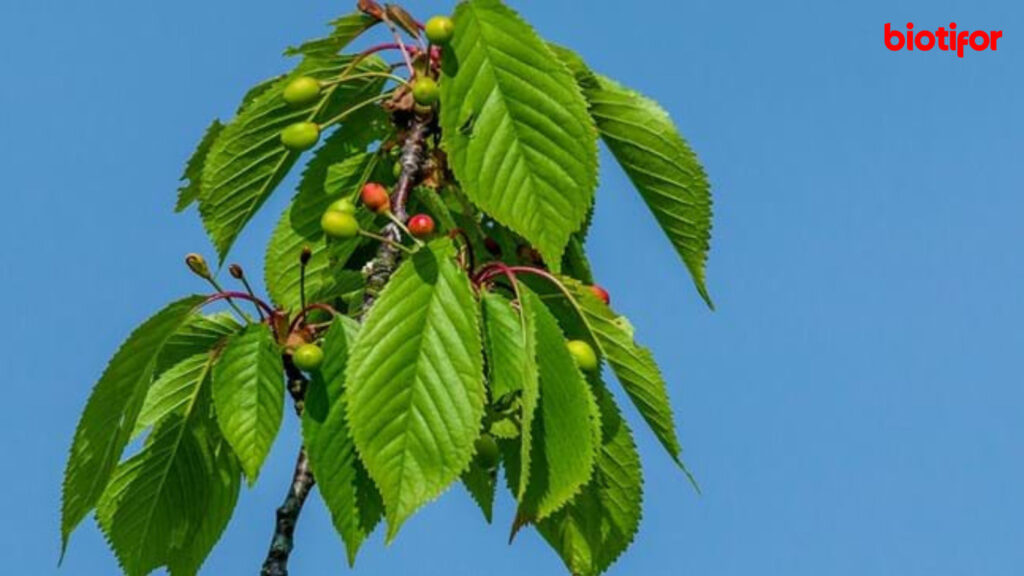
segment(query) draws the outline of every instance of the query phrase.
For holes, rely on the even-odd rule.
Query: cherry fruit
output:
[[[408,225],[409,230],[412,235],[418,238],[422,238],[432,235],[435,229],[435,224],[433,219],[429,215],[423,214],[417,214],[410,218]]]
[[[480,464],[489,469],[495,468],[498,464],[500,458],[499,447],[494,437],[485,433],[476,440],[474,446],[476,451],[476,455]]]
[[[371,182],[364,185],[361,191],[361,199],[363,203],[369,210],[379,213],[385,212],[390,209],[390,197],[386,188],[380,184]]]
[[[337,239],[348,239],[353,238],[358,235],[360,228],[359,222],[353,214],[348,213],[336,210],[328,210],[323,215],[321,221],[321,227],[325,234],[329,237]]]
[[[610,295],[607,290],[600,286],[595,284],[590,286],[589,288],[592,293],[606,305],[610,305]]]
[[[586,372],[590,372],[594,371],[598,368],[599,364],[597,356],[593,348],[588,343],[581,340],[572,340],[567,343],[568,348],[580,369]]]
[[[296,367],[303,371],[309,372],[318,369],[323,362],[324,358],[324,352],[320,347],[314,344],[304,344],[296,349],[291,356]]]
[[[425,26],[425,32],[428,39],[431,44],[440,45],[446,45],[452,40],[455,30],[455,25],[451,18],[444,16],[434,16],[428,20]]]
[[[311,77],[305,76],[301,76],[291,81],[285,88],[283,94],[283,98],[288,104],[296,107],[300,107],[308,105],[318,100],[321,91],[320,82]]]
[[[437,102],[440,96],[440,89],[436,81],[429,77],[424,76],[415,80],[412,87],[413,96],[416,103],[422,106],[431,106]]]
[[[330,211],[334,211],[341,212],[352,215],[356,214],[356,206],[349,198],[341,198],[330,205],[328,209]]]
[[[295,151],[305,151],[315,146],[319,140],[320,134],[319,126],[315,123],[311,122],[299,122],[286,127],[281,134],[281,141],[284,146],[290,150]]]

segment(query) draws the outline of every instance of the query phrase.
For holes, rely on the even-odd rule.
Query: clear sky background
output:
[[[862,2],[673,0],[639,2],[511,1],[547,37],[578,49],[595,68],[663,102],[699,153],[715,186],[715,230],[708,277],[719,311],[705,310],[670,246],[611,158],[602,152],[602,180],[590,250],[599,278],[660,360],[670,385],[688,460],[706,491],[697,497],[630,408],[646,470],[645,518],[638,540],[613,575],[958,576],[1018,575],[1024,572],[1024,304],[1024,105],[1024,4],[1016,0],[867,0]],[[0,4],[0,199],[0,301],[4,305],[0,358],[5,396],[0,423],[3,564],[5,574],[97,576],[117,573],[115,561],[90,521],[75,534],[63,569],[58,573],[60,480],[73,430],[92,383],[131,328],[170,299],[202,288],[180,265],[184,252],[212,252],[195,215],[171,212],[181,166],[211,118],[230,116],[246,87],[287,67],[282,48],[322,33],[327,19],[348,11],[354,2],[239,0],[161,2],[5,0]],[[356,574],[440,576],[562,574],[561,563],[532,532],[507,546],[510,501],[501,500],[495,526],[487,527],[464,491],[457,487],[410,522],[390,549],[378,533],[361,554]],[[298,430],[289,419],[256,489],[244,492],[234,520],[203,573],[217,576],[256,575],[291,470]],[[1006,35],[996,53],[891,53],[882,46],[883,25],[910,21],[923,30],[957,21],[961,29],[1001,29]],[[300,522],[293,574],[303,576],[345,574],[342,548],[316,495]],[[257,274],[270,230],[290,196],[290,180],[251,226],[231,258]],[[422,17],[450,9],[451,2],[415,1],[407,5]]]

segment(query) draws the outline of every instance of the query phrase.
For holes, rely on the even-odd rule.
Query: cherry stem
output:
[[[305,306],[303,308],[292,322],[289,329],[293,333],[299,325],[304,323],[309,313],[315,310],[320,310],[332,315],[333,316],[339,316],[340,312],[328,304],[322,303],[313,303]]]
[[[461,238],[464,244],[468,258],[468,270],[475,270],[475,256],[472,244],[466,232],[461,228],[455,228],[449,232],[449,237],[453,239],[457,237]]]
[[[244,321],[248,322],[252,321],[251,317],[247,314],[229,297],[225,298],[231,307]],[[218,293],[225,293],[225,291],[217,280],[212,276],[207,276],[206,279]]]
[[[267,315],[273,317],[274,311],[270,306],[260,299],[243,292],[233,291],[222,291],[210,296],[201,306],[206,306],[222,300],[227,300],[230,304],[233,299],[237,299],[251,302],[262,309]]]
[[[415,71],[408,51],[402,39],[401,35],[392,21],[385,15],[381,18],[391,31],[393,36],[395,39],[397,44],[401,50],[405,63],[411,76],[415,76]]]
[[[395,225],[415,242],[418,247],[422,247],[424,243],[414,236],[402,220],[389,210],[390,211],[385,212],[385,216],[391,220]]]
[[[394,91],[390,91],[362,102],[351,107],[334,117],[326,121],[319,126],[321,130],[330,126],[338,123],[355,112],[361,109],[392,97]]]
[[[408,85],[409,81],[402,77],[393,74],[381,72],[367,72],[347,76],[324,82],[322,85],[325,87],[334,86],[346,83],[346,82],[365,78],[384,78],[392,80],[401,85]]]
[[[392,246],[405,252],[408,254],[413,254],[412,250],[398,242],[384,236],[371,232],[360,229],[358,233],[363,236],[373,239]]]
[[[246,276],[243,275],[240,279],[249,296],[254,299],[257,298]],[[265,318],[262,308],[258,306],[254,306],[257,311],[260,321],[263,322]]]

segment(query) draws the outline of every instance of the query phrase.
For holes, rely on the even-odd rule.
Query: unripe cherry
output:
[[[354,215],[345,212],[334,210],[328,210],[323,215],[321,219],[321,225],[322,229],[327,236],[337,239],[348,239],[353,238],[358,235],[360,228],[359,222]]]
[[[589,286],[590,291],[599,299],[606,305],[610,305],[610,295],[607,290],[600,286],[596,284]]]
[[[476,440],[474,445],[478,462],[484,467],[488,469],[494,468],[498,465],[500,458],[499,447],[494,437],[485,433]]]
[[[371,182],[364,185],[361,191],[361,199],[363,203],[369,210],[379,213],[390,210],[390,197],[386,188],[378,183]]]
[[[572,340],[567,343],[568,348],[580,369],[586,372],[590,372],[594,371],[598,368],[599,364],[597,356],[594,350],[587,342],[580,340]]]
[[[431,106],[437,102],[440,96],[440,89],[436,81],[427,76],[423,76],[416,79],[413,83],[412,90],[415,102],[422,106]]]
[[[292,355],[292,359],[296,367],[303,371],[309,372],[318,369],[324,361],[324,353],[322,349],[315,344],[306,344],[297,348]]]
[[[290,150],[297,151],[305,151],[315,146],[319,140],[320,134],[319,126],[315,123],[311,122],[299,122],[286,127],[281,134],[281,141],[284,146]]]
[[[336,211],[354,215],[356,212],[356,206],[349,198],[342,198],[337,200],[330,205],[328,209],[330,211]]]
[[[298,107],[305,106],[314,102],[319,98],[321,89],[319,81],[311,77],[305,76],[301,76],[291,81],[285,88],[283,94],[284,100],[290,105]]]
[[[418,238],[422,238],[432,235],[435,229],[435,223],[431,216],[424,214],[416,214],[409,219],[408,226],[409,230],[412,235]]]
[[[434,16],[428,20],[425,26],[425,33],[430,43],[437,45],[446,45],[452,40],[455,30],[455,25],[452,19],[446,16]]]

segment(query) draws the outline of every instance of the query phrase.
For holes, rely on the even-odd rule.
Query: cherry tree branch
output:
[[[294,545],[294,531],[306,500],[315,482],[305,447],[301,447],[297,460],[291,485],[283,503],[276,511],[275,531],[260,576],[288,576],[287,564]],[[403,147],[400,160],[402,171],[392,197],[392,210],[395,217],[402,223],[408,220],[406,205],[410,193],[417,181],[425,160],[426,141],[432,122],[432,114],[417,114],[411,122]],[[401,251],[395,246],[401,239],[401,231],[395,223],[390,223],[383,229],[383,235],[392,242],[381,242],[375,257],[369,264],[364,301],[359,320],[363,318],[396,269]],[[294,401],[296,413],[301,416],[303,410],[308,379],[294,364],[290,356],[286,355],[284,359],[285,370],[288,378],[288,389]]]

